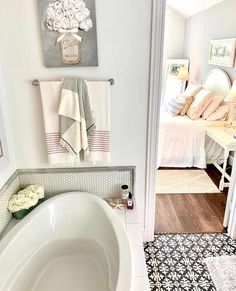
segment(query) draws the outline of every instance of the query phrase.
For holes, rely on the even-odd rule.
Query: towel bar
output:
[[[35,79],[32,81],[32,85],[35,86],[39,86],[39,80]],[[113,86],[115,84],[115,80],[111,78],[112,79],[107,80],[109,81],[111,86]]]

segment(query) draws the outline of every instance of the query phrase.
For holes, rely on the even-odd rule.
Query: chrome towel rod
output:
[[[39,86],[39,80],[35,79],[32,81],[32,85],[35,86]],[[112,79],[107,80],[109,81],[111,86],[113,86],[115,84],[115,80],[111,78]]]

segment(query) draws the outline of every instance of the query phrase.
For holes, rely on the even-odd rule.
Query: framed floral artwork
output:
[[[80,66],[82,67],[89,66],[98,66],[97,38],[96,25],[95,0],[38,0],[39,14],[42,33],[43,49],[44,58],[46,67]]]
[[[236,42],[236,38],[232,38],[228,39],[224,39],[212,40],[210,41],[209,54],[209,64],[227,67],[232,67],[234,66],[235,56]]]

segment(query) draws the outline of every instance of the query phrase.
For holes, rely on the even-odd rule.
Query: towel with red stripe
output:
[[[58,109],[60,100],[62,83],[61,81],[52,81],[50,82],[40,82],[40,87],[42,104],[44,121],[46,143],[49,163],[52,164],[66,164],[70,163],[75,164],[80,164],[83,162],[91,162],[94,164],[108,164],[110,161],[110,86],[109,82],[104,81],[86,81],[91,105],[91,109],[96,123],[96,129],[88,136],[89,154],[87,155],[85,160],[81,160],[80,156],[74,154],[60,144],[60,119],[58,113]]]

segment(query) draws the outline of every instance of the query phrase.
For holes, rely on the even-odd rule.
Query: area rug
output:
[[[157,170],[156,175],[156,194],[181,194],[214,193],[221,193],[217,187],[210,178],[207,174],[205,170],[184,170]]]
[[[193,291],[216,291],[215,286],[210,276],[207,266],[204,262],[204,259],[210,257],[214,256],[214,257],[226,255],[236,255],[236,242],[230,239],[230,237],[225,234],[219,234],[213,233],[209,234],[173,234],[155,235],[155,241],[144,244],[145,255],[151,291]]]
[[[218,291],[225,291],[236,290],[236,256],[222,256],[218,257],[213,257],[207,258],[203,261],[206,263],[207,267],[213,282],[217,290]]]

